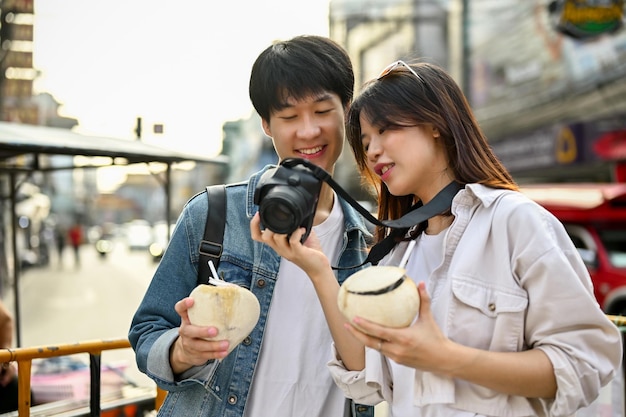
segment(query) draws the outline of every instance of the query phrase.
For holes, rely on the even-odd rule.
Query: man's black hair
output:
[[[354,87],[354,75],[351,61],[346,51],[337,43],[326,37],[311,35],[301,35],[288,40],[276,42],[261,53],[256,60],[252,68],[249,86],[249,95],[255,109],[262,119],[269,120],[272,112],[280,110],[285,104],[287,98],[291,97],[298,100],[327,91],[337,94],[345,108],[349,105],[353,97]]]

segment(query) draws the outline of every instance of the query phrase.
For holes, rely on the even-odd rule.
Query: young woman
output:
[[[399,61],[388,66],[377,79],[370,81],[349,109],[347,135],[360,170],[379,192],[379,219],[396,219],[408,212],[415,203],[426,204],[452,181],[460,184],[450,209],[409,230],[380,264],[396,265],[410,247],[406,274],[417,282],[421,301],[419,316],[410,327],[399,329],[386,328],[356,317],[355,323],[367,333],[350,324],[345,327],[367,348],[363,364],[345,366],[346,352],[339,351],[330,368],[336,382],[351,398],[370,405],[386,400],[393,416],[568,416],[593,401],[619,368],[622,354],[621,338],[618,329],[608,320],[596,302],[588,272],[562,225],[548,212],[521,194],[510,174],[495,157],[462,92],[452,78],[438,66],[424,63],[412,65]],[[387,230],[377,229],[378,241],[387,235]]]

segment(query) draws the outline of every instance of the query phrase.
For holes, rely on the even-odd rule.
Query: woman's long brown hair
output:
[[[347,118],[347,137],[362,175],[365,183],[373,188],[377,195],[379,220],[397,219],[407,212],[415,202],[413,195],[403,196],[393,196],[378,176],[367,167],[367,157],[361,141],[360,118],[362,114],[373,126],[430,124],[439,131],[454,179],[461,184],[478,183],[495,188],[518,190],[517,185],[510,174],[494,154],[475,118],[468,102],[456,82],[440,67],[427,63],[417,63],[410,66],[418,74],[420,79],[401,65],[382,78],[369,81],[351,105]],[[389,232],[386,228],[378,227],[376,233],[376,241],[380,241]]]

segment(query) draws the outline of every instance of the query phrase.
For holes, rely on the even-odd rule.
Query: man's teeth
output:
[[[301,149],[297,152],[308,155],[314,154],[321,151],[323,148],[322,146],[318,146],[318,147],[306,149]]]

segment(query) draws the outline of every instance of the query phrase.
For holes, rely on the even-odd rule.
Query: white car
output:
[[[125,225],[125,235],[127,246],[130,250],[147,250],[154,240],[153,228],[148,221],[141,219],[135,219]]]

